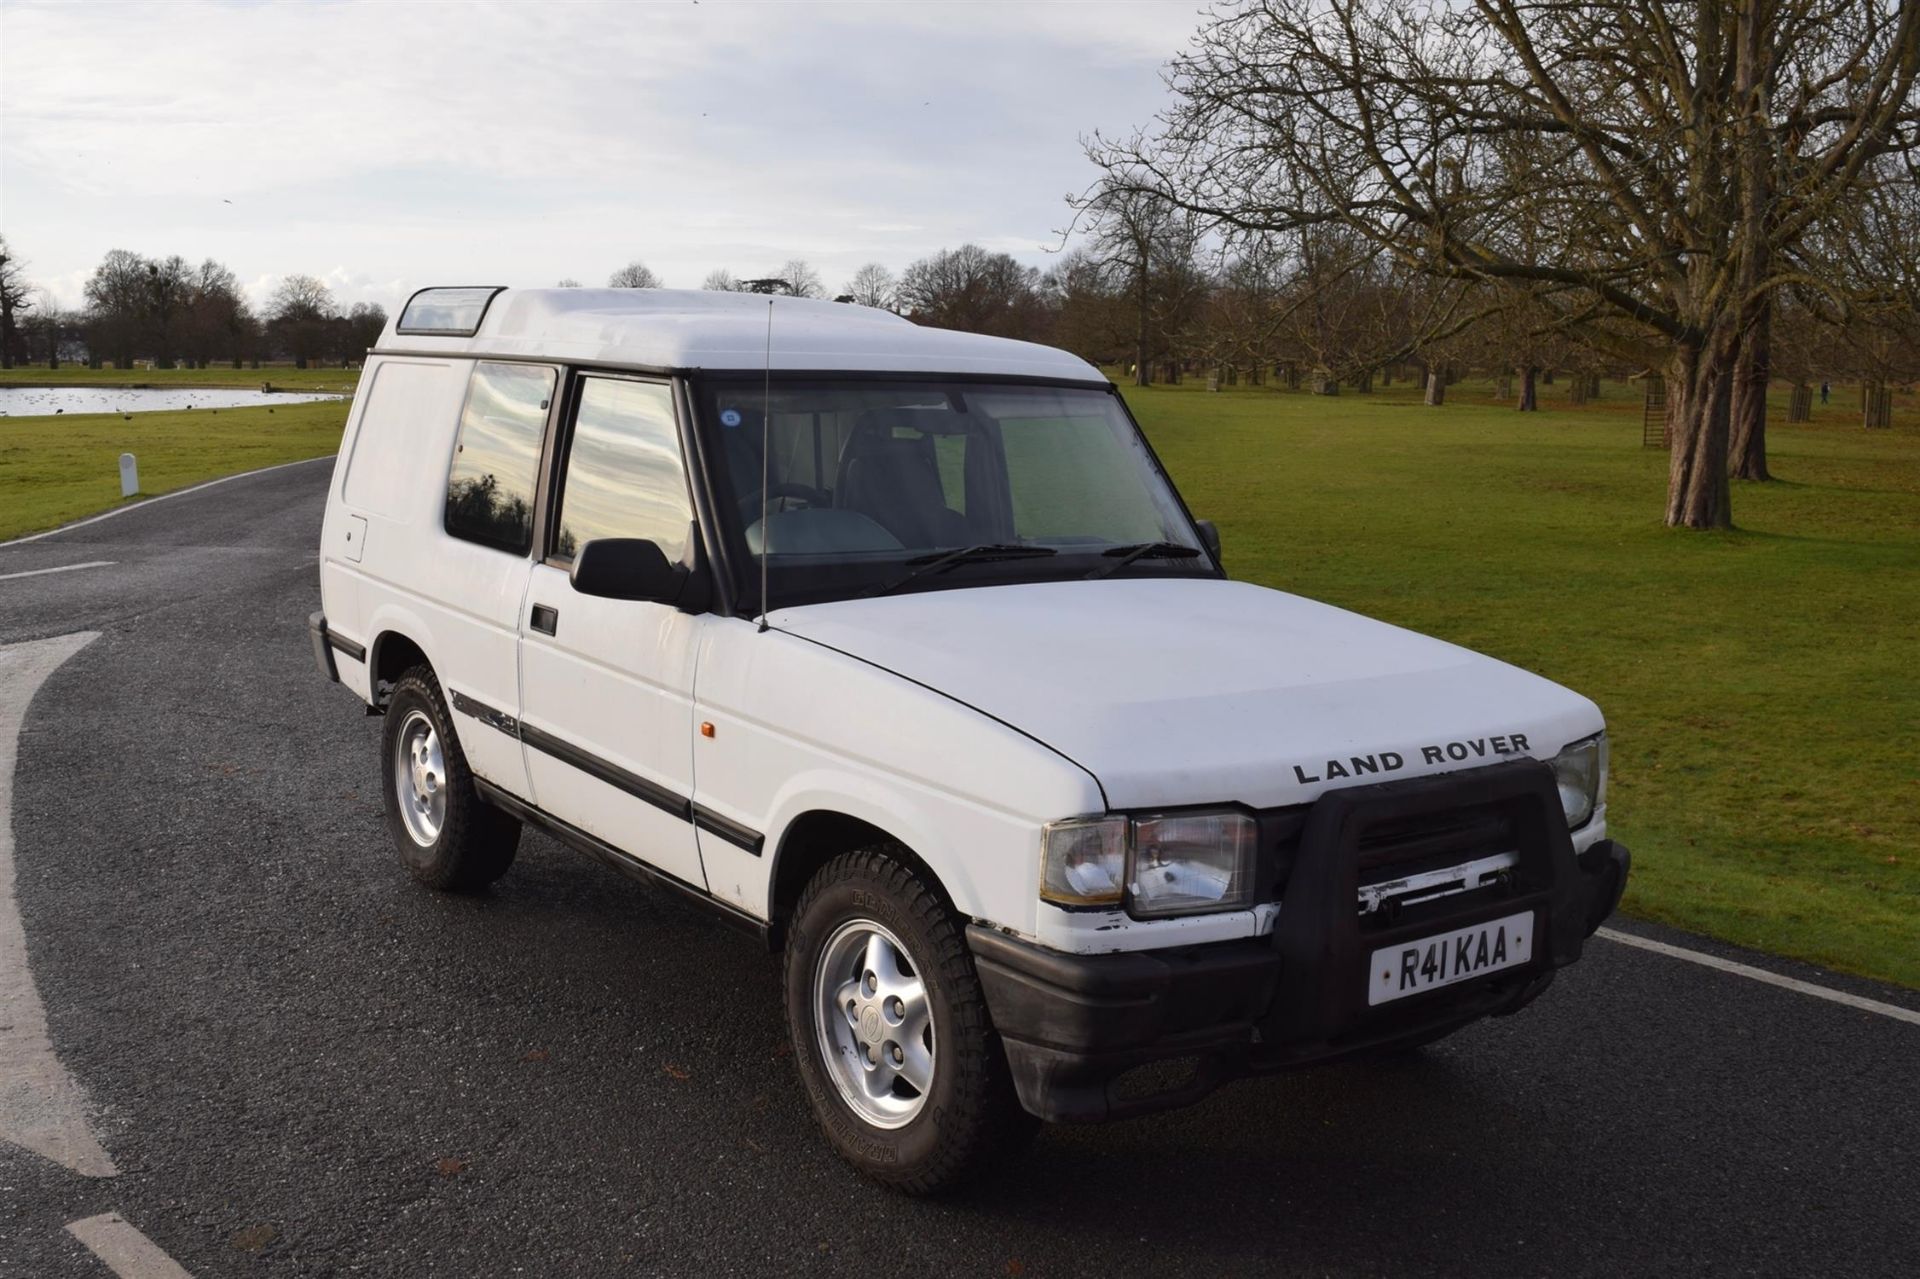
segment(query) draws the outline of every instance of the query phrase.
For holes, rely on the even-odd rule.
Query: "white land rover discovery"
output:
[[[857,306],[712,292],[459,289],[416,293],[369,356],[336,465],[322,533],[322,612],[309,619],[318,664],[386,717],[381,768],[392,837],[412,874],[435,889],[477,890],[507,871],[526,823],[713,912],[784,952],[786,1013],[801,1081],[827,1139],[864,1172],[912,1192],[950,1185],[1049,1121],[1100,1120],[1193,1102],[1227,1078],[1421,1043],[1534,1000],[1619,901],[1629,855],[1605,836],[1606,743],[1600,711],[1583,696],[1473,652],[1224,575],[1212,526],[1192,519],[1113,386],[1084,361],[1047,347],[925,328]]]

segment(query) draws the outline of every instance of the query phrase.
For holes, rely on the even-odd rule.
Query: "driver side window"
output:
[[[637,538],[655,541],[671,563],[684,560],[694,518],[670,388],[663,384],[602,377],[582,378],[569,433],[552,560],[570,563],[580,546],[597,538]]]

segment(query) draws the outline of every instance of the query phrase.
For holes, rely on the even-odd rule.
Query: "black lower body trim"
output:
[[[603,759],[559,737],[529,725],[457,691],[451,695],[453,708],[492,728],[515,737],[529,747],[580,770],[589,775],[757,856],[763,851],[764,835],[695,803],[691,799]]]
[[[323,612],[316,611],[309,615],[308,624],[310,639],[316,665],[320,673],[332,682],[339,682],[338,670],[333,657],[332,635],[327,625]]]
[[[747,933],[771,947],[774,935],[769,923],[717,898],[705,890],[640,861],[633,856],[483,780],[475,779],[476,788],[482,800],[537,828],[618,871],[667,892],[737,930]]]
[[[525,745],[580,770],[599,780],[685,821],[693,820],[692,805],[689,799],[592,754],[570,742],[528,725],[522,720],[519,726],[519,737]]]
[[[764,843],[764,835],[720,815],[698,804],[692,804],[691,809],[692,819],[696,827],[738,847],[757,857],[761,855]]]

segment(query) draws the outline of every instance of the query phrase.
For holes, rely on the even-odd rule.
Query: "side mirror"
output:
[[[572,588],[585,596],[676,604],[689,576],[687,570],[670,562],[656,542],[647,539],[605,538],[590,541],[578,549],[569,575]]]
[[[1216,563],[1222,563],[1220,536],[1216,526],[1212,520],[1198,520],[1195,525],[1207,549]]]

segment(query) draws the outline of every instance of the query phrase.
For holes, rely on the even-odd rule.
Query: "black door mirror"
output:
[[[688,570],[669,561],[657,543],[647,539],[603,538],[590,541],[578,549],[569,575],[572,588],[581,594],[611,599],[675,603],[686,584]]]
[[[1195,525],[1207,549],[1216,563],[1222,563],[1220,537],[1216,525],[1210,520],[1198,520]]]

